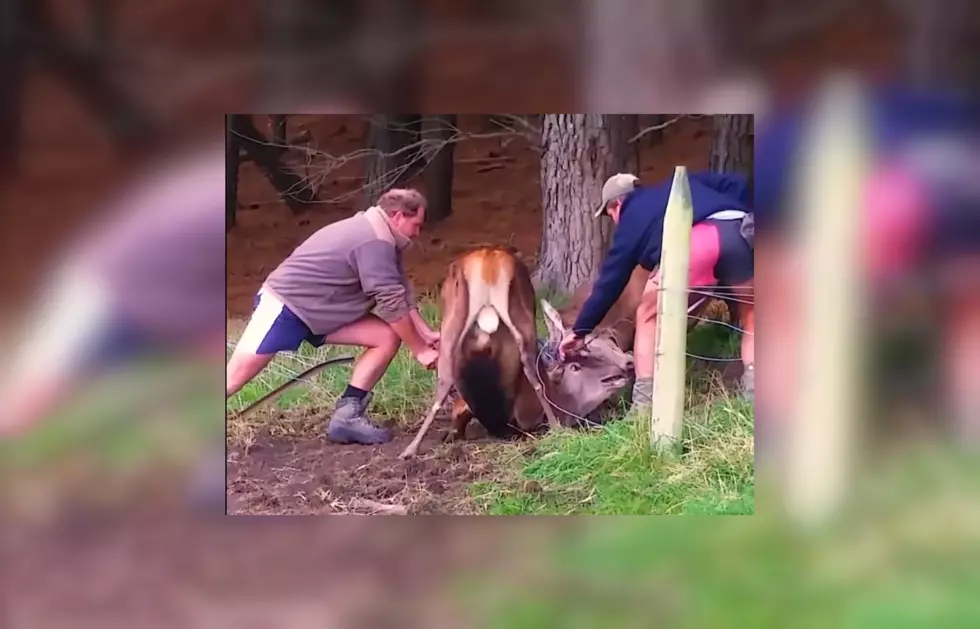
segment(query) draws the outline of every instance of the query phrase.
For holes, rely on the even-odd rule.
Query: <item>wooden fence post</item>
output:
[[[859,224],[865,212],[860,197],[868,166],[867,120],[863,115],[863,92],[858,79],[847,77],[833,81],[819,97],[804,140],[798,193],[794,199],[799,210],[803,260],[801,281],[803,324],[801,328],[799,390],[793,415],[789,418],[784,498],[790,517],[806,525],[821,520],[842,504],[846,490],[862,386],[860,362],[862,355]]]
[[[667,206],[663,234],[658,301],[657,334],[651,429],[651,446],[661,450],[678,448],[681,442],[686,391],[685,381],[686,359],[688,286],[690,243],[693,218],[693,207],[686,167],[678,166],[675,171]]]

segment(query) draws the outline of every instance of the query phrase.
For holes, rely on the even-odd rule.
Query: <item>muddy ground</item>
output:
[[[470,436],[465,442],[441,443],[446,427],[437,423],[424,440],[417,457],[401,461],[398,456],[414,437],[415,428],[399,428],[394,439],[387,444],[372,446],[335,444],[315,433],[296,437],[272,436],[267,432],[259,435],[249,447],[228,446],[228,513],[236,515],[278,514],[282,515],[359,513],[366,514],[475,514],[479,511],[470,494],[471,485],[477,481],[494,477],[498,472],[499,458],[493,455],[505,441],[491,438],[476,425],[471,426]]]

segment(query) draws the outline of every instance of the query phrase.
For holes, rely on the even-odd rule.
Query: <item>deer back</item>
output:
[[[453,311],[462,324],[442,333],[442,343],[449,343],[453,350],[453,376],[458,392],[478,420],[492,435],[504,436],[514,416],[517,399],[532,390],[524,375],[520,349],[512,332],[503,319],[508,318],[532,347],[536,344],[534,291],[527,266],[508,249],[489,246],[468,252],[455,261],[443,292],[443,312]]]

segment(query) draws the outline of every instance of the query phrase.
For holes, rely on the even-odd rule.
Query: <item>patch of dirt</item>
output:
[[[296,436],[272,436],[265,430],[246,448],[228,444],[228,514],[247,515],[272,514],[282,515],[359,513],[364,514],[443,514],[465,515],[478,512],[468,493],[473,482],[492,476],[498,468],[493,456],[493,445],[507,443],[490,437],[474,422],[465,441],[441,443],[448,426],[437,418],[415,458],[401,461],[398,456],[414,437],[418,427],[398,427],[392,442],[375,446],[334,444],[320,434]]]

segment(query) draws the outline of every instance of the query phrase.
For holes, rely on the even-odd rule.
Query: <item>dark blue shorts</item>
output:
[[[325,335],[317,335],[287,306],[271,295],[260,291],[255,298],[252,316],[238,343],[238,347],[255,354],[272,354],[284,351],[296,351],[304,341],[315,347],[322,346],[325,342]]]
[[[88,367],[96,371],[112,370],[131,361],[150,356],[156,356],[167,353],[170,348],[123,315],[117,314],[92,341],[90,353],[88,357]]]

